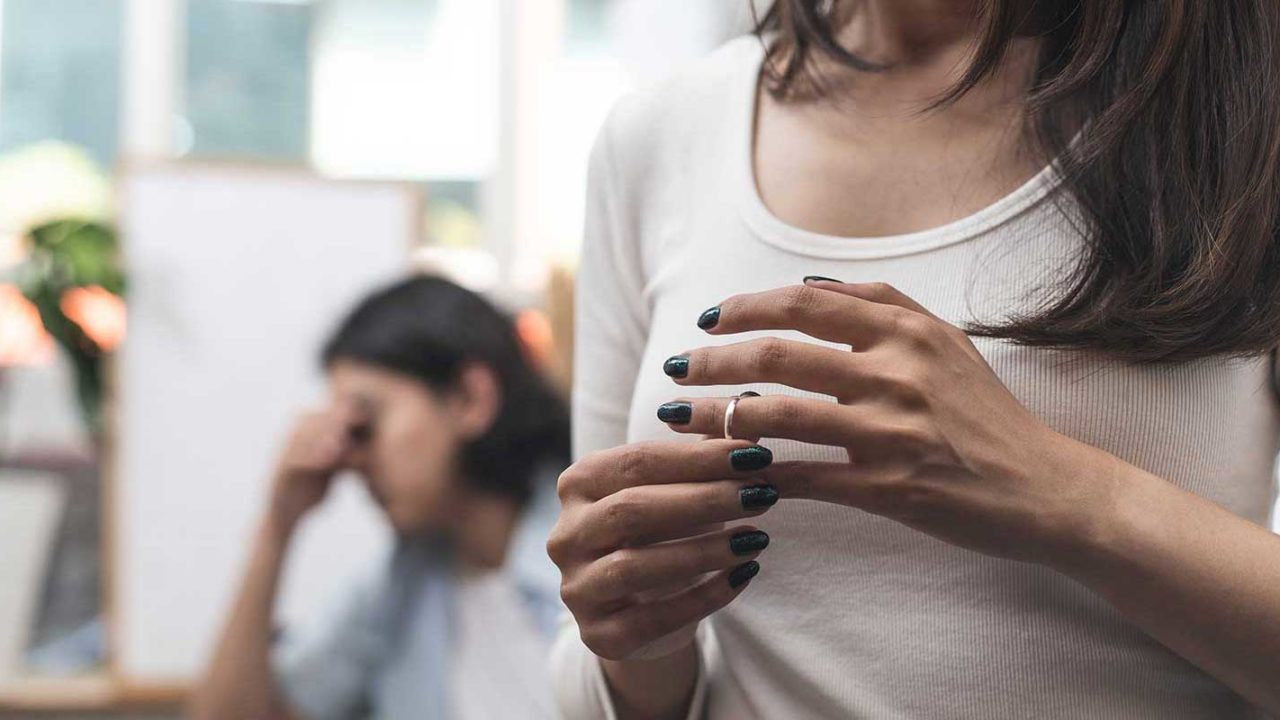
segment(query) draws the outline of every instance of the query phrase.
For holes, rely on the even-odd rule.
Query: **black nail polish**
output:
[[[687,402],[670,402],[660,406],[657,411],[657,418],[663,422],[678,424],[686,424],[691,421],[693,408],[691,403]]]
[[[807,283],[811,281],[822,281],[833,282],[837,283],[844,284],[843,281],[838,280],[822,276],[814,275],[804,276],[803,282]]]
[[[745,555],[763,550],[769,545],[770,538],[766,532],[755,530],[757,531],[746,531],[735,534],[731,537],[729,543],[731,551],[736,555]]]
[[[754,471],[762,469],[770,465],[773,459],[771,451],[761,446],[752,446],[733,450],[730,454],[730,459],[733,469],[737,471]]]
[[[663,369],[664,373],[669,376],[675,378],[682,378],[688,375],[689,362],[689,358],[687,354],[681,354],[669,358],[664,362]]]
[[[740,489],[740,501],[744,509],[753,510],[771,507],[779,500],[779,494],[776,488],[770,485],[756,485]]]
[[[737,567],[729,574],[728,579],[731,588],[736,589],[746,583],[758,574],[760,569],[759,563],[755,561],[749,561]]]
[[[762,396],[758,393],[753,391],[745,391],[739,395],[740,398],[753,397],[758,397]]]
[[[705,311],[701,314],[697,321],[697,325],[700,329],[707,330],[714,328],[718,323],[721,311],[720,307],[716,306]]]

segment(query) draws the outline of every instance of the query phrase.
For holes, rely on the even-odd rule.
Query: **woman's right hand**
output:
[[[275,473],[270,508],[271,520],[277,529],[286,534],[291,532],[301,518],[323,500],[334,476],[342,466],[353,445],[351,429],[355,426],[356,418],[353,409],[338,405],[324,410],[305,414],[298,420],[281,456]]]
[[[630,444],[592,454],[575,463],[559,477],[558,489],[563,509],[547,544],[548,553],[562,572],[562,599],[576,618],[583,643],[598,656],[611,661],[671,654],[687,646],[698,621],[732,601],[760,568],[753,560],[768,543],[768,535],[746,525],[725,529],[722,524],[760,515],[777,502],[777,491],[753,476],[772,462],[770,451],[744,440],[705,440],[697,442],[658,442]],[[656,641],[680,632],[675,643]]]

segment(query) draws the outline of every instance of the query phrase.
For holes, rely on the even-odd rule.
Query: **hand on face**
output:
[[[291,531],[299,519],[323,500],[335,474],[344,467],[349,454],[361,441],[360,431],[365,421],[361,410],[351,403],[337,403],[325,410],[309,413],[299,419],[280,458],[274,478],[270,512],[277,527],[286,532]]]
[[[1043,562],[1084,533],[1088,506],[1106,501],[1107,455],[1056,433],[1032,416],[1000,381],[963,331],[937,318],[907,296],[886,285],[814,280],[802,285],[737,296],[704,313],[698,324],[713,336],[764,330],[792,330],[851,349],[771,338],[696,349],[668,360],[664,367],[678,385],[778,384],[833,397],[837,402],[782,396],[740,398],[733,416],[734,437],[780,437],[846,449],[846,463],[789,462],[774,464],[763,475],[785,498],[806,498],[844,504],[893,519],[949,542],[992,555]],[[677,433],[720,434],[729,398],[697,398],[666,405],[665,417],[688,421],[667,423]]]

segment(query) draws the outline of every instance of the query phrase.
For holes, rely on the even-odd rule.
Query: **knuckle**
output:
[[[781,340],[774,338],[768,338],[758,342],[752,352],[750,361],[753,366],[763,373],[770,373],[775,372],[786,366],[789,353],[787,345]]]
[[[601,565],[602,580],[606,587],[616,591],[629,591],[634,588],[637,571],[637,557],[634,550],[627,548],[623,548],[612,553],[604,559]]]
[[[708,378],[713,377],[716,369],[716,354],[719,350],[715,348],[706,348],[693,351],[690,355],[690,376],[697,378]]]
[[[894,286],[889,283],[880,281],[866,283],[863,286],[865,297],[872,300],[882,302],[895,298],[900,294]]]
[[[624,484],[631,485],[647,476],[647,472],[650,462],[649,454],[641,446],[629,445],[618,450],[618,454],[615,461],[615,468],[618,475],[624,480]]]
[[[902,308],[895,308],[892,312],[892,322],[895,328],[900,334],[913,338],[925,335],[932,324],[926,317],[918,313]]]
[[[570,534],[563,529],[562,525],[558,522],[548,537],[546,544],[546,550],[549,558],[559,567],[563,568],[568,561],[573,543]]]
[[[783,317],[789,319],[794,320],[808,313],[818,304],[820,296],[818,291],[805,285],[787,287],[782,293],[780,307]]]
[[[969,335],[960,327],[946,322],[942,327],[945,335],[954,342],[962,344],[969,344],[971,341]]]
[[[641,512],[640,505],[631,489],[625,489],[611,496],[603,509],[603,521],[612,536],[616,538],[621,545],[629,545],[640,538],[640,518]]]
[[[583,607],[585,603],[585,597],[582,588],[581,583],[576,581],[571,581],[568,577],[564,577],[561,582],[560,589],[560,596],[566,608],[572,610]]]
[[[882,391],[891,398],[898,405],[907,409],[920,409],[928,404],[928,396],[919,378],[913,373],[897,370],[882,373],[879,378],[879,383],[882,387]]]
[[[898,482],[881,489],[881,507],[888,513],[900,519],[913,519],[928,515],[933,504],[935,493],[929,485],[912,482]]]
[[[557,478],[557,494],[562,502],[578,493],[583,485],[583,480],[585,473],[582,469],[582,463],[574,463],[564,470]]]
[[[915,454],[932,444],[932,433],[926,428],[911,423],[897,427],[891,433],[893,444],[901,450]]]
[[[787,428],[796,426],[801,420],[802,412],[800,404],[792,398],[786,396],[774,398],[766,412],[767,422],[772,428]]]

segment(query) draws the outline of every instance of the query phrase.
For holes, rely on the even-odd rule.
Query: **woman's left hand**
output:
[[[844,504],[890,518],[954,544],[1000,557],[1062,566],[1098,538],[1110,510],[1117,458],[1054,431],[1032,415],[1002,383],[962,330],[943,321],[889,285],[809,281],[804,285],[735,296],[703,314],[698,324],[714,336],[766,330],[794,330],[817,339],[850,346],[848,350],[773,338],[696,349],[668,360],[663,369],[679,384],[699,386],[774,383],[834,397],[837,402],[778,395],[741,398],[735,408],[731,429],[735,438],[785,438],[846,449],[848,463],[778,462],[762,474],[786,498],[806,498]],[[678,432],[721,436],[728,398],[684,398],[659,413]]]

